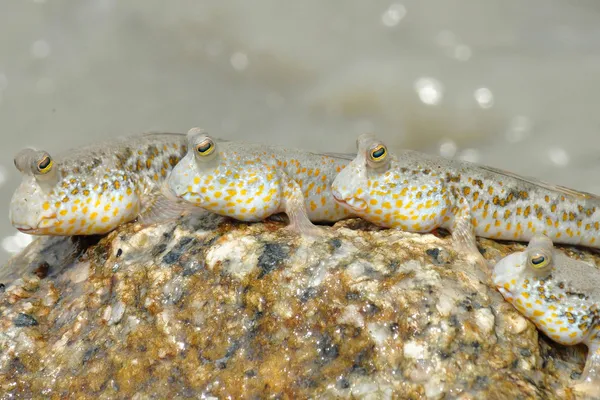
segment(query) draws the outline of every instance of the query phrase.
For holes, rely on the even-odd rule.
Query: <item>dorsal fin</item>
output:
[[[567,196],[576,197],[582,199],[592,199],[600,201],[600,196],[585,192],[583,192],[557,185],[552,184],[533,178],[521,176],[511,172],[487,166],[478,165],[478,168],[497,174],[509,177],[530,184],[541,187],[545,189],[563,194]]]
[[[181,133],[161,132],[147,132],[136,135],[139,137],[166,136],[167,135],[174,136],[179,136],[186,137],[186,133]],[[214,141],[219,142],[229,142],[230,140],[213,137],[211,136]],[[135,136],[135,135],[131,136],[128,137],[136,137]]]
[[[351,161],[355,158],[356,158],[356,154],[354,153],[343,153],[327,152],[325,153],[314,153],[316,154],[330,157],[335,158]]]

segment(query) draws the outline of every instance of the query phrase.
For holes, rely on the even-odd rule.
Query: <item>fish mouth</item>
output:
[[[15,227],[18,231],[25,234],[34,235],[52,235],[52,234],[48,232],[47,228],[42,228],[22,227]]]
[[[58,221],[55,213],[47,216],[41,217],[34,227],[34,224],[22,223],[11,221],[12,226],[20,232],[33,235],[44,235],[51,234],[52,228],[56,226]]]
[[[203,196],[197,193],[189,192],[184,192],[186,193],[178,194],[176,196],[177,198],[196,205],[200,205],[204,203],[204,199]]]
[[[339,193],[334,191],[332,194],[335,201],[341,205],[345,207],[354,211],[364,211],[367,207],[367,203],[363,200],[355,197],[351,197],[345,198]]]

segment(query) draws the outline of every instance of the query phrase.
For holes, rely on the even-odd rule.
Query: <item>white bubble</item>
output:
[[[0,186],[1,186],[6,182],[7,176],[7,170],[4,166],[0,165]]]
[[[421,101],[426,104],[431,105],[436,105],[440,103],[442,99],[443,95],[443,87],[441,83],[437,80],[433,78],[420,78],[415,82],[414,87]]]
[[[442,157],[448,158],[452,158],[456,155],[457,151],[457,146],[455,142],[449,139],[447,139],[440,144],[439,152]]]
[[[388,27],[393,27],[397,25],[400,21],[406,14],[406,10],[405,6],[399,3],[395,3],[390,5],[388,9],[381,15],[381,20],[384,25]]]
[[[248,62],[248,58],[246,54],[241,52],[237,52],[233,54],[232,53],[230,60],[231,64],[236,71],[241,71],[245,70],[248,66],[249,60]]]
[[[461,160],[470,162],[475,163],[479,162],[480,158],[480,152],[476,149],[469,148],[461,151],[459,156],[457,157]]]
[[[29,235],[19,232],[14,235],[5,237],[2,241],[1,245],[4,250],[9,253],[14,254],[18,253],[30,244],[33,240],[33,236]]]
[[[50,45],[44,40],[37,40],[32,44],[31,51],[32,56],[35,58],[41,59],[45,58],[49,56],[51,51]]]
[[[472,54],[471,49],[467,46],[463,44],[459,45],[458,45],[454,48],[454,52],[453,55],[457,60],[461,61],[465,61],[469,60]]]
[[[548,156],[552,163],[553,162],[555,165],[560,166],[565,166],[569,163],[570,159],[570,158],[568,154],[565,149],[558,147],[553,147],[548,150]]]
[[[489,108],[493,106],[494,100],[493,95],[490,89],[483,87],[475,90],[474,95],[475,99],[478,103],[481,108]]]
[[[509,143],[517,143],[522,141],[529,136],[532,128],[532,121],[528,117],[524,116],[516,116],[511,120],[510,125],[505,135],[506,139]]]

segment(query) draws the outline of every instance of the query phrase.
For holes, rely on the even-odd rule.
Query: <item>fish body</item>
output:
[[[463,161],[447,159],[408,150],[388,155],[386,145],[371,135],[362,135],[358,141],[358,155],[337,177],[332,184],[332,192],[338,202],[359,216],[380,226],[391,227],[414,232],[428,232],[436,228],[445,228],[451,231],[457,241],[474,249],[475,236],[505,240],[528,241],[537,234],[544,234],[554,242],[600,248],[600,197],[523,177],[504,171]]]
[[[187,151],[185,134],[149,133],[114,140],[110,142],[85,146],[54,157],[44,151],[25,149],[16,156],[15,165],[22,175],[22,182],[13,195],[10,206],[10,219],[13,226],[23,232],[35,235],[89,235],[109,232],[121,224],[133,220],[149,207],[153,198],[172,169]]]
[[[554,248],[552,241],[547,236],[537,235],[530,242],[525,251],[513,253],[499,261],[494,267],[493,280],[503,297],[551,339],[564,345],[587,344],[589,351],[584,371],[577,385],[586,389],[597,388],[596,396],[600,394],[600,270],[594,266],[582,261],[571,259],[559,250]]]
[[[188,153],[172,172],[167,184],[173,193],[179,198],[189,203],[215,213],[244,221],[260,221],[274,214],[285,212],[290,219],[291,227],[303,231],[312,230],[312,221],[336,221],[350,216],[351,212],[340,206],[331,196],[330,185],[334,178],[349,162],[348,158],[317,154],[305,151],[254,143],[232,142],[217,143],[200,129],[195,128],[189,131]]]

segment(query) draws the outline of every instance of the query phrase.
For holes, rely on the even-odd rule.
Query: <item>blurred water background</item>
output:
[[[55,153],[103,138],[150,131],[185,132],[194,125],[203,127],[216,136],[265,142],[322,151],[352,152],[357,134],[373,130],[393,148],[405,147],[479,162],[586,191],[600,193],[600,3],[596,0],[410,0],[397,2],[386,0],[278,0],[180,1],[143,0],[0,0],[0,207],[5,216],[0,219],[0,263],[27,244],[31,238],[12,229],[7,218],[10,198],[20,179],[12,158],[22,147],[31,146]]]

